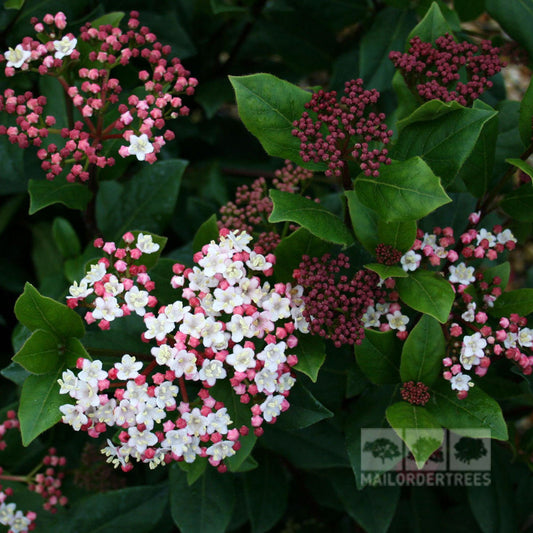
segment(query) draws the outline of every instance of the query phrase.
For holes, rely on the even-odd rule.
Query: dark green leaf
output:
[[[465,108],[456,102],[443,103],[439,100],[431,100],[418,108],[410,115],[398,123],[400,134],[398,140],[391,153],[392,157],[403,160],[415,156],[422,157],[446,186],[454,181],[459,171],[474,149],[484,125],[492,118],[496,116],[497,111],[484,108]]]
[[[15,363],[12,363],[0,371],[0,375],[11,381],[17,385],[22,386],[25,380],[30,374],[21,366]]]
[[[208,460],[205,458],[197,457],[192,463],[188,463],[184,461],[178,462],[177,464],[182,471],[186,473],[187,477],[187,482],[189,486],[195,483],[204,473],[208,465]]]
[[[17,352],[13,358],[14,361],[22,366],[27,370],[34,374],[45,374],[57,369],[61,365],[59,354],[59,342],[56,336],[52,333],[48,331],[38,329],[34,331],[31,337],[26,341],[21,350]]]
[[[243,472],[251,470],[258,466],[257,464],[251,455],[256,443],[257,439],[253,432],[249,432],[246,436],[241,436],[239,439],[241,446],[239,450],[232,456],[226,459],[225,462],[231,472]]]
[[[227,475],[220,475],[214,468],[210,467],[205,472],[192,486],[188,485],[186,477],[181,471],[177,465],[173,465],[170,470],[170,507],[173,520],[182,533],[223,533],[230,522],[235,501],[233,478]]]
[[[76,312],[50,298],[42,296],[39,293],[30,283],[26,283],[24,292],[17,300],[15,306],[15,313],[19,321],[31,330],[42,329],[50,332],[60,339],[73,336],[81,338],[85,332],[82,319]]]
[[[380,332],[372,330],[365,330],[365,336],[362,340],[361,344],[355,346],[355,353],[358,364],[365,374],[372,382],[377,384],[398,383],[400,379],[399,371],[400,365],[401,343],[392,330],[385,332]]]
[[[428,315],[424,314],[410,333],[403,346],[400,371],[402,381],[407,381],[422,382],[427,385],[432,385],[439,376],[442,366],[442,359],[445,355],[446,347],[446,342],[440,325],[435,319]]]
[[[533,186],[530,182],[512,191],[504,196],[501,202],[501,207],[510,217],[523,222],[533,222]]]
[[[102,25],[110,25],[116,27],[118,27],[120,23],[124,17],[125,13],[120,11],[115,12],[111,12],[104,15],[96,19],[91,22],[92,27],[97,28]]]
[[[379,179],[359,176],[355,182],[355,190],[360,201],[368,207],[376,211],[381,219],[386,222],[411,221],[416,220],[425,216],[437,208],[451,201],[443,189],[439,179],[425,162],[419,157],[414,157],[408,160],[381,167]]]
[[[292,135],[293,122],[299,119],[305,110],[304,106],[311,98],[311,93],[269,74],[256,74],[247,76],[230,76],[230,81],[235,91],[239,114],[245,126],[261,143],[266,152],[270,155],[293,161],[308,168],[313,166],[303,164],[300,155],[300,142],[298,138]]]
[[[69,221],[61,217],[56,217],[53,222],[52,231],[56,245],[64,258],[71,258],[81,254],[81,244],[75,231]]]
[[[532,123],[533,113],[533,82],[531,80],[527,90],[523,96],[520,105],[519,128],[521,140],[527,147],[531,142],[533,131]]]
[[[72,209],[80,210],[84,210],[92,196],[92,194],[88,187],[79,183],[69,183],[57,177],[54,181],[42,180],[29,180],[28,191],[30,195],[30,203],[29,214],[31,215],[46,207],[56,203],[60,203]]]
[[[507,261],[501,264],[491,267],[483,271],[484,281],[490,284],[496,276],[497,277],[501,278],[501,283],[497,284],[503,290],[506,288],[509,281],[511,269],[510,263]]]
[[[433,43],[437,37],[444,35],[446,33],[453,33],[452,29],[444,17],[437,3],[434,1],[424,17],[420,22],[411,32],[408,37],[409,40],[416,36],[420,37],[421,41]]]
[[[313,382],[317,382],[318,373],[325,360],[326,354],[326,350],[324,340],[317,336],[311,336],[310,334],[299,337],[297,346],[295,352],[298,358],[298,362],[295,369],[307,375]]]
[[[526,316],[533,312],[533,289],[527,288],[504,292],[494,303],[494,307],[489,311],[494,315],[498,317],[509,317],[512,313],[516,313],[522,316]]]
[[[454,299],[455,293],[450,283],[442,277],[435,273],[423,270],[419,270],[412,273],[406,278],[399,278],[397,281],[397,287],[401,300],[414,309],[432,316],[442,323],[447,322]]]
[[[217,219],[216,214],[214,214],[202,224],[196,233],[193,240],[193,253],[200,251],[204,244],[209,244],[212,240],[217,241],[219,237],[219,229],[217,223]]]
[[[366,250],[373,254],[375,253],[375,249],[380,241],[378,235],[378,217],[376,212],[368,207],[359,200],[356,191],[346,191],[345,195],[347,199],[349,212],[353,230],[357,238]]]
[[[279,460],[271,454],[261,456],[259,467],[252,473],[248,473],[243,476],[244,495],[248,516],[251,523],[253,533],[263,533],[269,531],[281,518],[286,511],[289,487],[285,471]]]
[[[529,57],[533,57],[533,36],[530,29],[533,25],[533,0],[520,0],[513,2],[507,2],[503,0],[486,0],[486,8],[489,14],[500,24],[504,31],[524,47],[527,52]]]
[[[305,428],[325,419],[333,417],[333,413],[322,405],[304,386],[296,382],[291,391],[288,399],[291,407],[279,417],[278,427],[283,429],[292,430]]]
[[[462,21],[468,21],[473,20],[477,18],[484,12],[485,8],[485,0],[454,0],[454,8]]]
[[[392,85],[397,97],[398,105],[393,116],[397,122],[405,118],[415,111],[419,104],[418,99],[409,88],[401,72],[397,71],[394,75],[392,81]]]
[[[426,410],[424,407],[412,405],[409,403],[402,401],[389,406],[386,413],[387,419],[392,427],[412,452],[418,467],[422,468],[433,452],[441,446],[444,437],[444,433],[441,427]]]
[[[321,205],[301,196],[273,189],[269,192],[274,205],[273,210],[269,218],[269,222],[282,222],[286,221],[298,223],[314,235],[326,241],[337,244],[350,245],[353,241],[353,237],[341,219],[340,219]]]
[[[505,161],[519,169],[530,177],[533,178],[533,167],[526,162],[521,159],[515,158],[509,158],[505,160]]]
[[[391,266],[378,263],[365,264],[364,267],[375,272],[384,280],[390,277],[407,277],[408,275],[406,271],[404,271],[402,267],[393,265]]]
[[[467,398],[458,400],[456,391],[451,390],[449,382],[443,380],[436,383],[431,392],[432,397],[426,408],[429,412],[443,427],[448,428],[461,435],[474,438],[479,437],[479,429],[490,430],[491,438],[499,440],[508,440],[507,427],[500,407],[497,402],[476,386],[470,389]]]
[[[417,227],[416,221],[412,220],[401,222],[395,222],[387,223],[380,220],[378,224],[378,237],[380,242],[384,244],[389,245],[402,252],[405,252],[409,250],[413,244],[416,237]]]
[[[107,238],[118,239],[127,231],[135,229],[158,233],[162,231],[169,220],[175,206],[182,178],[187,162],[179,159],[171,159],[156,162],[152,165],[146,165],[125,185],[111,181],[101,183],[96,202],[96,215],[99,228]]]

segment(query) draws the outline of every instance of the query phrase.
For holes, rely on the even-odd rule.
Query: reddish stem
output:
[[[185,384],[185,380],[183,376],[181,376],[178,381],[179,381],[179,386],[181,394],[185,403],[189,403],[189,400]]]

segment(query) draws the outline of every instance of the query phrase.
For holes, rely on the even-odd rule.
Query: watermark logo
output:
[[[362,480],[364,484],[384,486],[490,486],[491,455],[490,440],[490,430],[473,429],[444,430],[444,439],[442,429],[428,428],[404,428],[400,436],[392,428],[361,428],[361,466]],[[414,456],[428,458],[423,465],[417,464]],[[466,432],[470,437],[462,436]]]

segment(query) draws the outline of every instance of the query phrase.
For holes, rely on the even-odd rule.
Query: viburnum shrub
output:
[[[0,30],[4,44],[0,85],[0,193],[6,196],[0,215],[5,257],[0,283],[6,291],[0,323],[12,328],[0,398],[0,527],[12,532],[173,531],[192,533],[346,530],[377,532],[429,529],[447,501],[446,529],[526,531],[532,519],[530,471],[533,467],[533,314],[532,278],[533,168],[533,88],[519,87],[521,102],[506,99],[506,84],[529,77],[533,5],[501,1],[441,3],[375,2],[314,3],[249,1],[133,3],[131,13],[109,12],[114,2],[81,0],[58,12],[46,2],[8,0],[0,9]]]

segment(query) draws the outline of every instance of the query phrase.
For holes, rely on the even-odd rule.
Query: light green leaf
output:
[[[392,246],[394,248],[402,252],[406,252],[410,249],[414,242],[416,237],[417,227],[416,221],[412,220],[407,220],[409,221],[387,223],[382,221],[378,221],[378,236],[381,243]]]
[[[412,273],[406,278],[399,278],[397,281],[397,287],[401,300],[414,309],[432,316],[442,323],[447,322],[455,296],[454,290],[449,282],[437,274],[432,272],[419,270]]]
[[[444,437],[444,433],[441,427],[427,411],[424,407],[412,405],[402,401],[394,404],[388,407],[386,413],[387,419],[391,426],[412,452],[418,467],[422,468],[433,452],[441,446]]]
[[[60,344],[56,336],[49,331],[37,329],[32,335],[24,344],[22,348],[18,351],[12,359],[29,371],[34,374],[45,374],[55,370],[63,364],[60,361],[59,352]]]
[[[283,222],[285,221],[294,222],[301,225],[314,235],[326,241],[337,244],[350,245],[353,241],[353,237],[344,224],[342,220],[329,211],[323,206],[301,196],[273,189],[269,192],[274,205],[273,210],[269,218],[269,222]]]
[[[363,204],[377,212],[380,218],[386,222],[412,221],[423,217],[439,207],[451,201],[441,185],[440,181],[427,164],[420,157],[414,157],[406,161],[398,162],[381,167],[379,178],[375,179],[361,176],[356,179],[355,188],[358,198]]]
[[[124,17],[125,13],[120,11],[116,12],[111,12],[104,15],[92,21],[91,24],[92,27],[97,28],[102,25],[110,25],[117,28]]]
[[[391,266],[378,263],[365,264],[364,267],[378,274],[380,278],[384,280],[390,277],[407,277],[408,275],[406,271],[404,271],[402,267],[393,265]]]
[[[423,314],[416,326],[413,328],[403,346],[400,371],[402,381],[407,381],[422,382],[427,385],[432,385],[438,377],[440,373],[442,365],[442,359],[445,355],[446,347],[446,343],[441,326],[435,319],[428,315]]]
[[[423,42],[429,42],[433,43],[438,37],[448,33],[453,34],[453,31],[444,17],[437,3],[434,1],[424,17],[420,22],[411,32],[408,37],[408,41],[417,35]]]

